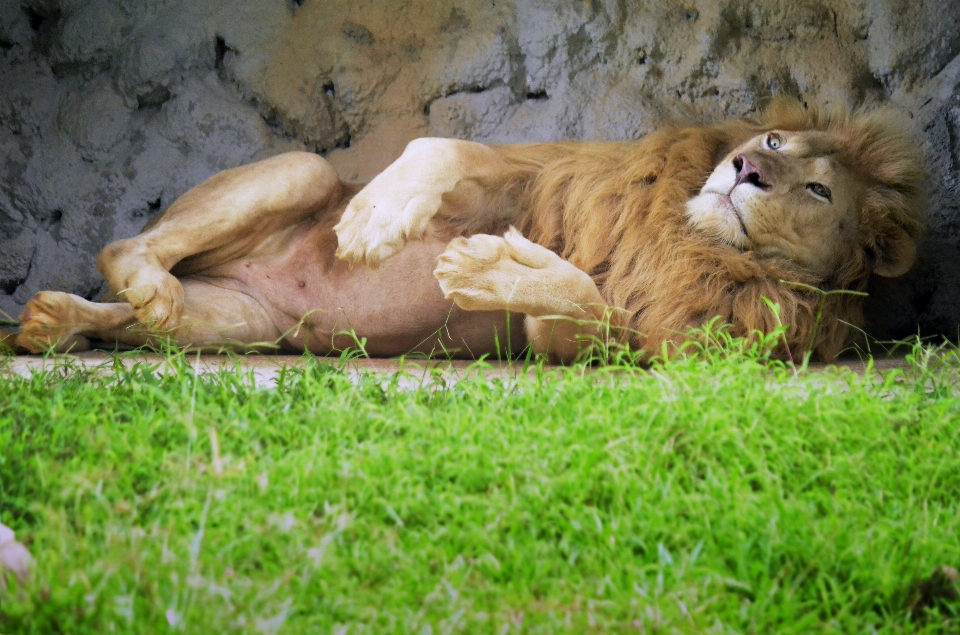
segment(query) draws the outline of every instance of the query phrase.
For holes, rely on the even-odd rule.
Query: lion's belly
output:
[[[284,349],[324,354],[363,343],[364,348],[371,356],[392,356],[415,352],[472,357],[497,354],[497,341],[503,349],[508,341],[515,352],[525,346],[523,316],[504,312],[466,312],[445,299],[432,273],[438,255],[444,251],[446,243],[433,239],[411,242],[397,255],[387,260],[377,269],[349,265],[332,257],[335,244],[330,231],[307,227],[292,233],[285,245],[262,250],[206,273],[224,285],[247,293],[262,303],[283,335]]]

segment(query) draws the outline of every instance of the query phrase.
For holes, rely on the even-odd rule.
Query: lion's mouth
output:
[[[729,194],[723,194],[720,198],[721,207],[733,213],[733,214],[737,220],[739,227],[743,235],[746,239],[750,238],[741,213],[733,202]]]

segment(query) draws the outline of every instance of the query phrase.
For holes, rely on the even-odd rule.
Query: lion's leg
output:
[[[248,350],[252,348],[269,350],[280,338],[279,331],[259,303],[242,293],[225,289],[201,280],[187,278],[180,281],[184,292],[184,305],[181,323],[176,328],[161,334],[139,322],[131,305],[127,303],[95,303],[71,294],[47,291],[40,292],[27,304],[21,316],[21,326],[17,341],[19,346],[33,353],[41,353],[51,349],[57,352],[78,352],[89,348],[89,338],[134,346],[157,345],[166,340],[180,347],[210,350]]]
[[[352,198],[335,229],[338,239],[337,256],[349,262],[376,266],[384,259],[400,251],[408,240],[421,238],[431,219],[439,215],[463,219],[486,214],[509,223],[516,214],[516,202],[510,190],[530,167],[524,163],[507,157],[493,148],[474,142],[449,139],[423,138],[410,142],[403,154]]]
[[[228,170],[214,176],[184,194],[139,236],[111,243],[101,253],[96,263],[113,295],[130,303],[137,320],[160,331],[168,330],[179,324],[184,302],[183,289],[170,270],[184,259],[192,257],[186,271],[178,271],[178,275],[197,272],[247,254],[271,235],[302,220],[330,203],[340,193],[340,181],[334,169],[323,159],[310,153],[291,152],[256,163]]]
[[[480,234],[467,238],[455,238],[440,257],[434,273],[446,297],[465,310],[494,310],[505,309],[526,314],[526,328],[528,340],[536,353],[547,354],[552,360],[570,363],[606,333],[609,319],[608,307],[592,279],[585,273],[547,249],[533,243],[512,229],[502,237]]]

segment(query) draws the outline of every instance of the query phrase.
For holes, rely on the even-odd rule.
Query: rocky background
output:
[[[931,166],[931,222],[919,267],[903,281],[876,281],[870,310],[871,330],[882,338],[919,332],[959,337],[960,299],[960,0],[842,0],[801,2],[779,0],[0,0],[0,309],[13,317],[38,289],[57,289],[96,299],[103,289],[93,259],[106,242],[132,235],[184,191],[219,170],[292,149],[307,149],[327,156],[347,180],[365,181],[396,157],[410,139],[424,135],[457,137],[491,142],[636,138],[676,118],[706,120],[751,113],[770,95],[783,93],[826,102],[890,104],[906,112],[925,148]]]

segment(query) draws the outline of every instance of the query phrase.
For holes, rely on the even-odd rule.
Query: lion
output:
[[[567,364],[612,341],[652,356],[677,349],[691,330],[717,318],[728,325],[731,335],[749,337],[784,326],[782,354],[808,352],[822,360],[833,360],[863,324],[862,297],[869,276],[900,276],[911,268],[924,221],[924,166],[916,144],[892,111],[829,110],[780,97],[753,119],[736,119],[715,125],[671,127],[635,141],[542,143],[493,146],[453,139],[414,139],[398,159],[364,186],[343,182],[329,163],[313,153],[293,152],[222,172],[182,195],[136,237],[108,244],[96,261],[112,296],[102,304],[61,292],[41,291],[25,306],[15,343],[27,352],[82,350],[91,338],[135,346],[155,346],[167,339],[184,348],[327,353],[358,345],[370,356],[394,356],[416,352],[470,358],[532,351]]]

